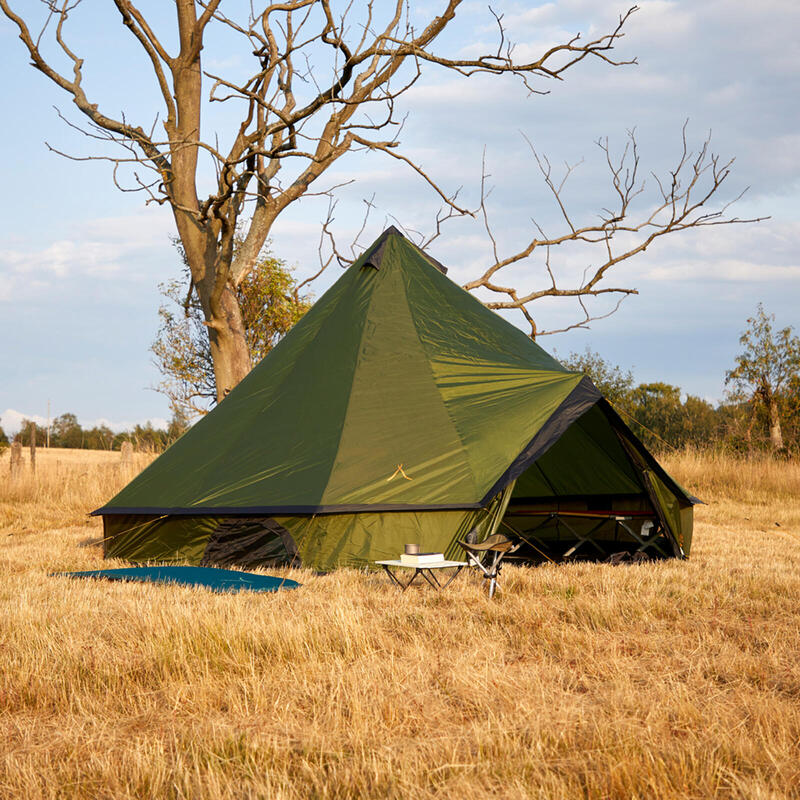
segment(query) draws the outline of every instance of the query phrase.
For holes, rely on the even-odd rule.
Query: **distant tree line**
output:
[[[116,433],[104,425],[83,429],[75,414],[65,413],[53,419],[50,428],[49,441],[50,447],[96,450],[119,450],[124,442],[130,441],[136,451],[155,452],[162,451],[180,436],[188,427],[186,420],[179,415],[175,415],[166,428],[156,428],[149,421],[144,424],[137,424],[130,430]],[[22,420],[19,432],[12,438],[25,446],[30,446],[32,433],[35,429],[36,445],[42,447],[48,442],[48,432],[46,427],[26,418]],[[0,449],[9,445],[9,438],[0,427]]]
[[[680,387],[661,382],[635,384],[632,373],[608,362],[590,349],[581,354],[573,353],[562,362],[570,369],[588,374],[634,432],[650,447],[657,450],[690,446],[700,448],[719,448],[744,453],[762,450],[786,456],[800,456],[800,340],[789,326],[777,332],[773,328],[774,318],[759,305],[756,315],[748,320],[748,328],[740,338],[741,352],[736,358],[734,368],[726,373],[727,394],[722,402],[713,404],[702,398],[682,393]]]

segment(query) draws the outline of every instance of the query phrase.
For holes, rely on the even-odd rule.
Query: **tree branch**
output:
[[[548,236],[534,219],[535,236],[522,248],[501,258],[488,216],[485,166],[481,189],[481,214],[484,227],[492,246],[494,260],[479,277],[463,285],[467,291],[485,290],[507,298],[486,301],[487,306],[494,309],[516,309],[522,312],[531,327],[532,338],[578,327],[586,327],[589,322],[609,316],[616,311],[623,297],[639,293],[636,288],[601,286],[607,273],[614,266],[646,250],[654,241],[667,234],[714,225],[738,224],[762,221],[764,217],[745,219],[726,216],[728,209],[743,193],[715,210],[706,210],[706,206],[719,192],[730,173],[731,161],[723,163],[710,150],[710,135],[695,156],[687,148],[685,123],[682,130],[682,150],[677,166],[670,171],[668,181],[656,178],[662,200],[635,219],[632,204],[644,191],[644,183],[638,180],[639,154],[634,130],[628,132],[628,142],[618,160],[612,156],[607,139],[597,142],[609,169],[612,189],[617,201],[613,209],[602,209],[598,223],[581,226],[575,224],[563,201],[563,189],[575,166],[566,165],[563,180],[555,183],[549,160],[539,155],[527,139],[536,164],[566,226],[566,232]],[[550,264],[551,249],[574,243],[598,244],[605,254],[598,264],[587,268],[580,282],[571,286],[559,286]],[[541,331],[530,314],[529,304],[544,297],[577,298],[582,312],[581,320],[562,329]],[[544,288],[521,291],[516,287],[500,285],[496,280],[497,274],[506,268],[534,257],[539,251],[544,253],[543,264],[550,283]],[[583,298],[600,296],[606,294],[622,296],[612,312],[593,315],[587,311]],[[619,234],[626,234],[626,240],[618,247]]]

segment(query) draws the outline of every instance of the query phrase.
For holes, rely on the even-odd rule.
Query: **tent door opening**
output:
[[[551,448],[536,460],[516,481],[501,524],[502,533],[523,540],[523,546],[509,559],[525,562],[667,558],[675,555],[671,533],[666,527],[664,516],[656,506],[645,472],[633,459],[601,407],[595,406],[572,424]]]

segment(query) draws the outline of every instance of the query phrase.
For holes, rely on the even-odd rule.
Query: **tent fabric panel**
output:
[[[633,448],[637,456],[637,460],[654,472],[669,488],[671,492],[683,502],[695,505],[703,502],[685,489],[663,468],[635,434],[631,430],[609,402],[603,397],[598,404],[608,418],[617,434],[625,440],[629,447]]]
[[[523,332],[438,271],[430,269],[427,257],[405,239],[394,239],[396,258],[401,261],[409,304],[413,312],[419,336],[431,360],[441,360],[443,365],[453,360],[457,368],[465,361],[478,365],[482,363],[511,365],[522,370],[573,374]]]
[[[474,498],[477,493],[466,451],[441,398],[415,330],[405,293],[402,270],[391,269],[380,272],[372,294],[370,311],[360,349],[338,451],[323,498],[323,505],[379,504],[437,505],[455,497]],[[390,252],[396,247],[394,237],[385,243]]]
[[[182,563],[196,565],[213,562],[249,566],[273,566],[277,560],[289,555],[286,540],[290,539],[303,566],[319,570],[329,570],[339,567],[374,568],[374,561],[398,557],[407,542],[419,543],[424,550],[448,553],[451,558],[463,556],[455,541],[475,527],[482,538],[494,517],[485,509],[459,511],[366,513],[310,516],[272,517],[273,530],[284,529],[285,535],[278,533],[272,538],[264,534],[263,520],[241,517],[241,539],[232,534],[224,543],[229,557],[224,562],[216,557],[222,554],[213,543],[214,534],[222,525],[224,530],[234,527],[235,520],[213,517],[175,517],[109,516],[104,518],[107,537],[106,557],[123,559],[136,563]],[[254,541],[262,547],[263,560],[245,551]]]
[[[276,521],[288,529],[295,539],[304,566],[324,571],[339,567],[374,568],[374,561],[398,558],[406,543],[418,543],[424,551],[441,552],[451,556],[463,556],[455,541],[473,527],[486,525],[490,518],[483,509],[476,510],[441,512],[411,512],[347,514],[309,517],[275,517]]]
[[[485,503],[487,494],[494,495],[493,484],[581,379],[582,375],[569,372],[524,334],[442,275],[428,268],[419,255],[405,252],[402,277],[419,340],[443,401],[464,445],[479,492],[478,499]]]
[[[494,385],[474,380],[471,386],[467,386],[466,371],[460,373],[457,391],[452,385],[442,390],[448,409],[457,422],[459,432],[465,445],[477,489],[476,499],[483,503],[500,491],[518,475],[508,470],[527,448],[535,435],[549,422],[559,417],[566,410],[565,401],[581,379],[576,375],[528,373],[510,375],[496,370],[494,376]]]
[[[324,421],[329,422],[330,416],[322,406],[349,390],[346,359],[334,354],[334,343],[360,338],[361,325],[356,317],[368,299],[367,282],[359,281],[354,274],[344,276],[315,303],[313,314],[307,314],[295,325],[270,354],[245,377],[230,395],[208,415],[200,420],[99,511],[120,507],[185,507],[254,505],[245,499],[254,496],[253,481],[267,482],[271,476],[280,478],[291,463],[309,455],[317,462],[325,458],[321,450],[326,437],[314,438]],[[299,363],[307,352],[313,363],[303,371],[304,379],[311,379],[314,390],[308,399],[318,425],[298,426],[286,414],[303,411],[287,402],[287,394],[297,383]],[[276,437],[289,428],[294,435],[286,453],[278,453]],[[284,505],[309,505],[309,492],[298,502],[281,496],[270,486],[270,496]],[[219,486],[230,502],[208,501],[211,486]],[[334,424],[332,434],[335,438],[327,443],[332,451],[338,444],[338,426]],[[326,473],[318,478],[317,504],[327,479]],[[346,320],[339,320],[340,308],[351,309]],[[284,399],[283,409],[276,409],[279,397]],[[318,375],[312,372],[317,365],[323,370]],[[323,391],[327,403],[318,403]],[[259,496],[257,505],[264,505]]]
[[[218,525],[220,520],[210,517],[185,517],[177,518],[149,517],[141,515],[104,516],[104,557],[109,558],[118,558],[137,563],[155,562],[200,564],[209,538]]]
[[[641,472],[644,484],[651,501],[670,537],[676,556],[688,556],[687,546],[691,548],[691,525],[687,526],[688,537],[684,534],[680,510],[701,501],[691,495],[669,475],[627,426],[606,400],[602,399],[598,405],[610,422],[620,442],[633,462]]]
[[[526,469],[551,448],[574,422],[597,402],[600,396],[597,390],[588,378],[579,376],[577,384],[541,427],[527,445],[495,483],[484,498],[485,502],[519,477]]]
[[[678,498],[654,471],[647,470],[646,474],[651,483],[666,521],[672,533],[684,554],[688,556],[691,548],[691,524],[687,524],[685,531],[684,522],[690,523],[693,515],[691,504],[680,502]],[[692,513],[687,515],[686,509]]]
[[[680,512],[680,529],[683,540],[683,549],[686,556],[690,554],[692,542],[693,530],[693,505],[689,504],[684,504],[679,502]]]
[[[229,448],[216,473],[208,475],[203,492],[192,505],[205,506],[253,506],[262,504],[266,495],[273,506],[292,506],[315,501],[321,503],[339,445],[343,421],[349,398],[361,340],[364,334],[374,276],[372,272],[350,286],[350,290],[320,328],[312,346],[306,347],[294,360],[291,377],[280,384],[266,403],[243,411],[250,419],[250,425]],[[235,471],[223,470],[223,465],[235,465]],[[233,397],[233,393],[220,405],[221,409]]]
[[[636,487],[635,491],[642,492],[644,488],[637,468],[622,445],[614,428],[607,416],[602,409],[600,401],[577,421],[577,425],[591,441],[594,446],[604,453],[613,461],[617,468],[623,471],[628,480],[633,482]]]

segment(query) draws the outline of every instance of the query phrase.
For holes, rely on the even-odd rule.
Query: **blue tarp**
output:
[[[282,589],[294,589],[303,585],[293,580],[232,570],[189,566],[157,566],[86,571],[52,574],[74,578],[90,578],[112,580],[178,584],[190,586],[201,586],[217,592],[237,592],[242,591],[265,592],[275,592]]]

